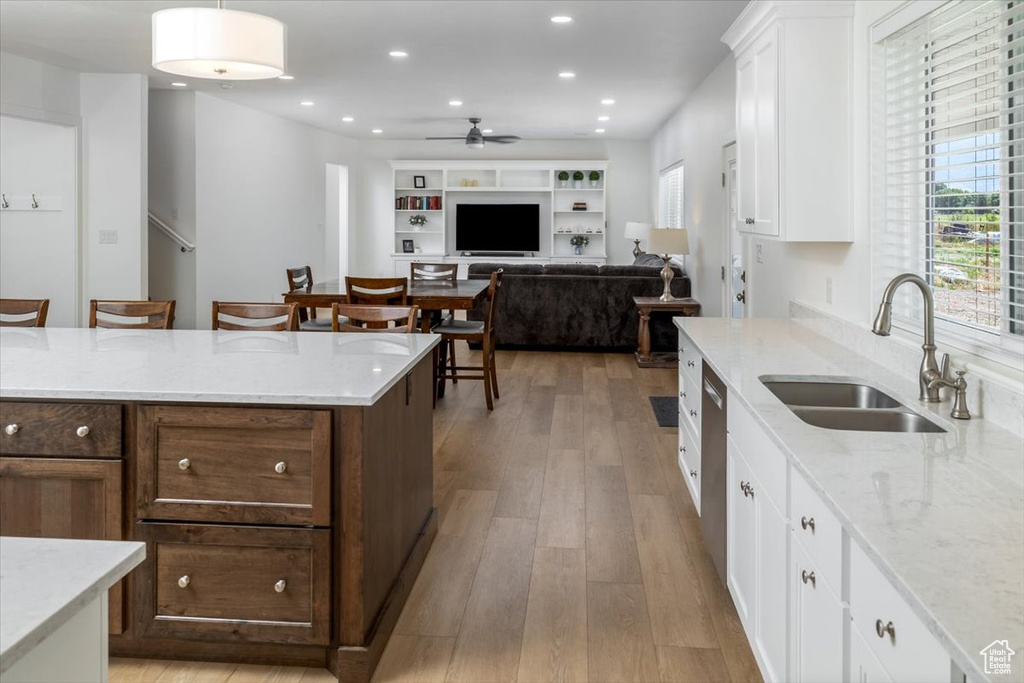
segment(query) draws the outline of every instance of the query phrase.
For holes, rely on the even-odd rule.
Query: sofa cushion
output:
[[[469,267],[467,272],[471,279],[473,275],[489,277],[491,273],[499,269],[503,269],[503,275],[541,275],[544,271],[544,265],[540,264],[524,263],[472,263]]]
[[[656,266],[660,269],[663,265],[663,261],[662,257],[656,254],[644,253],[640,253],[635,259],[632,265],[637,266]]]
[[[599,275],[607,277],[656,277],[660,278],[661,267],[655,268],[648,266],[616,265],[606,265],[599,268]],[[675,268],[673,268],[677,277],[682,274]]]
[[[570,275],[595,276],[599,274],[598,266],[594,264],[549,264],[544,267],[544,275]]]

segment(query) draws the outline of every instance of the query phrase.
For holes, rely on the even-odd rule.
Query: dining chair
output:
[[[418,331],[417,324],[418,306],[374,306],[333,303],[332,308],[332,331],[337,332],[374,332],[413,333]],[[388,324],[394,322],[394,327]]]
[[[0,327],[8,326],[13,327],[45,327],[49,303],[49,299],[6,299],[0,299]]]
[[[94,300],[90,300],[89,321],[89,328],[136,329],[172,329],[174,317],[175,301],[121,300]],[[122,319],[138,319],[145,318],[142,322]]]
[[[282,331],[298,331],[298,306],[294,303],[258,303],[224,302],[213,301],[212,306],[212,330]],[[222,316],[237,319],[259,321],[253,324],[245,324],[222,319]]]
[[[331,331],[331,323],[330,319],[317,318],[317,311],[316,307],[299,307],[299,329],[303,331],[322,331],[327,332]],[[289,292],[310,287],[314,282],[310,265],[293,268],[286,268],[286,274]]]
[[[398,305],[403,306],[407,305],[408,281],[404,278],[388,278],[354,277],[346,276],[345,281],[348,304],[363,305]]]
[[[439,354],[435,395],[440,394],[446,380],[467,379],[484,381],[485,397],[488,410],[493,410],[493,399],[500,399],[495,364],[495,347],[496,341],[494,324],[498,290],[500,286],[503,270],[498,268],[491,276],[485,299],[487,310],[482,321],[459,320],[453,319],[444,321],[432,331],[442,336],[442,348]],[[451,349],[456,341],[480,343],[482,347],[482,366],[457,366],[453,360],[449,363],[447,351]],[[459,371],[480,371],[480,374],[459,374]]]

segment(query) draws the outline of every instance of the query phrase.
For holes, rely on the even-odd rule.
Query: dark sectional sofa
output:
[[[469,266],[469,279],[488,279],[494,270],[503,268],[504,274],[499,292],[495,326],[499,347],[512,348],[548,347],[624,351],[636,351],[639,319],[633,300],[633,296],[660,296],[664,286],[660,276],[661,258],[643,253],[633,265],[531,264],[476,263]],[[669,315],[652,316],[650,328],[653,351],[670,351],[677,347],[677,333]],[[690,281],[676,268],[671,290],[676,297],[690,297]],[[470,320],[482,320],[484,311],[479,308],[467,312]],[[655,261],[657,265],[638,265]]]

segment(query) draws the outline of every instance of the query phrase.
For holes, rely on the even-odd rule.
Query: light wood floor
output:
[[[647,397],[677,394],[676,370],[638,369],[631,354],[498,352],[500,398],[492,414],[485,410],[481,382],[461,382],[439,403],[434,415],[435,501],[440,510],[440,530],[377,671],[374,681],[440,682],[647,681],[671,683],[720,681],[738,683],[761,680],[729,595],[719,581],[702,542],[697,517],[676,462],[676,430],[657,427]],[[111,662],[111,682],[330,682],[327,671],[285,667],[116,659]],[[479,362],[463,346],[459,361]]]

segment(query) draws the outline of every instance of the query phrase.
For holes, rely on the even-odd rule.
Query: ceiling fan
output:
[[[514,135],[484,135],[478,127],[481,120],[480,118],[469,118],[472,127],[468,134],[463,138],[462,136],[454,137],[427,137],[426,140],[460,140],[464,139],[466,146],[475,149],[483,149],[485,142],[489,142],[501,144],[507,144],[514,143],[522,138]]]

